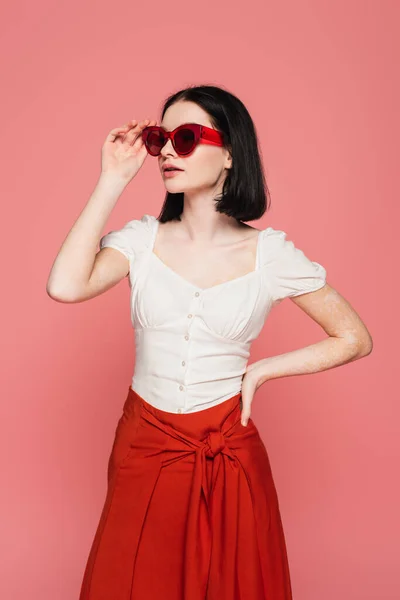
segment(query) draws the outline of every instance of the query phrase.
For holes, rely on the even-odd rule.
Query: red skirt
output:
[[[79,600],[292,600],[292,594],[286,548],[277,495],[266,449],[252,420],[245,427],[241,423],[241,392],[216,406],[196,412],[179,414],[163,411],[152,406],[130,388],[118,423],[108,466],[108,488],[104,506],[86,565]]]

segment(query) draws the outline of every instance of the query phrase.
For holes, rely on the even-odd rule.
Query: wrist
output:
[[[256,388],[260,387],[264,383],[269,379],[270,374],[268,370],[268,359],[263,359],[249,365],[246,371],[246,376],[253,381]]]
[[[120,175],[112,172],[102,171],[99,177],[97,186],[104,187],[119,190],[123,190],[131,180],[124,178]]]
[[[114,206],[121,196],[127,184],[119,177],[109,174],[102,174],[99,178],[96,184],[93,195],[97,198],[101,198],[109,204],[111,204]]]

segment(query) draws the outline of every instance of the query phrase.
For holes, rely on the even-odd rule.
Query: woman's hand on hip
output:
[[[241,422],[246,427],[251,414],[251,407],[255,392],[262,385],[262,381],[256,365],[256,362],[248,367],[242,379],[242,386],[241,390],[242,398],[242,403]]]

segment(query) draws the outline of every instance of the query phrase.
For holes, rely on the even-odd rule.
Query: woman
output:
[[[128,275],[136,349],[135,371],[116,431],[108,467],[108,492],[83,577],[80,600],[288,600],[292,598],[287,554],[277,495],[265,446],[249,413],[255,392],[267,379],[328,369],[368,354],[373,346],[367,329],[349,304],[327,284],[325,267],[308,259],[280,230],[269,227],[259,230],[243,223],[260,218],[267,209],[267,192],[254,125],[248,112],[239,99],[217,86],[198,86],[181,90],[165,101],[160,127],[153,121],[131,122],[110,132],[102,148],[102,172],[94,193],[63,244],[48,280],[48,294],[62,302],[79,302],[99,295]],[[306,348],[247,365],[251,342],[259,335],[270,309],[288,296],[325,329],[329,338]],[[148,154],[156,158],[167,192],[159,218],[146,214],[101,237],[99,253],[95,250],[102,230],[122,191],[138,172]]]

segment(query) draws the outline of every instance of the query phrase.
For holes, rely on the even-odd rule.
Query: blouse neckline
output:
[[[251,271],[245,274],[211,286],[203,288],[196,285],[185,278],[170,267],[154,252],[154,247],[159,224],[159,220],[155,217],[155,224],[150,251],[152,258],[154,257],[159,264],[184,284],[203,293],[214,290],[242,280],[249,279],[255,275],[257,275],[259,271],[259,252],[262,230],[259,230],[257,236],[256,253],[255,268]]]

